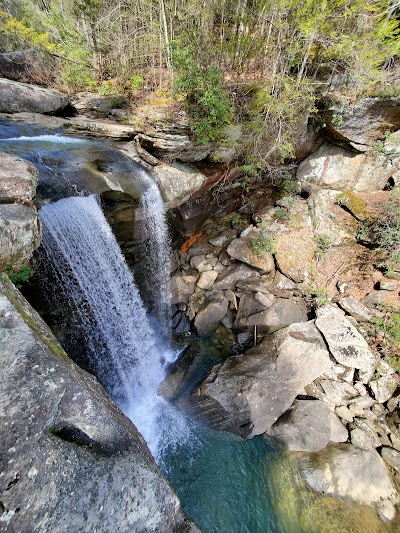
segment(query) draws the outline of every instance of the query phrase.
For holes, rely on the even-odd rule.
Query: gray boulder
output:
[[[348,436],[348,432],[335,414],[331,412],[326,404],[318,400],[295,400],[291,408],[266,432],[268,436],[274,437],[288,449],[291,451],[318,451],[326,447],[330,441],[339,442],[345,442]]]
[[[77,367],[67,356],[42,320],[4,276],[0,277],[0,355],[2,444],[0,490],[2,504],[1,531],[28,533],[35,529],[42,531],[95,531],[102,533],[117,530],[122,532],[141,531],[189,531],[191,526],[181,511],[178,499],[159,471],[138,431],[109,398],[95,378]]]
[[[248,316],[239,316],[236,321],[235,326],[238,328],[253,329],[256,325],[258,333],[272,333],[289,325],[302,322],[308,322],[306,302],[302,299],[296,298],[291,299],[275,298],[267,309]]]
[[[395,506],[399,501],[399,496],[382,459],[375,450],[362,450],[349,444],[331,444],[322,451],[305,456],[299,464],[307,484],[314,490],[322,494],[338,498],[342,498],[353,503],[375,506],[380,513],[382,518],[390,520],[395,516]]]
[[[199,337],[205,337],[211,334],[216,328],[228,311],[228,306],[229,302],[226,298],[222,297],[223,298],[213,299],[207,302],[197,314],[194,321],[195,328]]]
[[[320,148],[299,165],[296,178],[302,185],[302,189],[308,192],[317,187],[342,191],[347,190],[354,192],[362,192],[382,190],[390,179],[398,170],[396,166],[392,164],[388,158],[380,155],[373,156],[359,153],[355,153],[335,145],[325,142]]]
[[[341,298],[338,302],[338,304],[344,311],[355,319],[359,322],[368,322],[372,319],[372,314],[370,310],[361,302],[352,296]]]
[[[312,322],[291,325],[266,338],[263,343],[241,355],[227,359],[223,365],[214,367],[210,375],[194,392],[192,398],[200,414],[204,418],[214,427],[231,431],[244,437],[249,438],[267,431],[292,404],[298,394],[303,393],[304,387],[329,370],[332,364],[322,338]]]
[[[0,204],[0,271],[4,270],[7,266],[12,266],[16,268],[26,265],[29,261],[35,249],[39,246],[41,238],[41,230],[36,208],[32,206],[13,204]]]
[[[231,290],[235,289],[237,283],[249,278],[261,278],[259,273],[256,269],[241,263],[235,263],[228,266],[223,272],[219,274],[214,284],[214,289],[223,290]]]
[[[355,104],[346,106],[335,104],[323,113],[327,132],[331,138],[339,141],[346,142],[362,150],[362,145],[369,146],[373,146],[376,141],[383,138],[385,131],[392,131],[400,128],[400,98],[389,98],[372,97],[362,99]]]
[[[172,209],[187,201],[193,193],[197,191],[203,184],[205,180],[205,176],[199,172],[195,171],[190,167],[181,165],[179,167],[168,165],[163,163],[153,167],[153,174],[158,185],[162,196],[165,203],[166,209]]]
[[[0,152],[0,203],[12,203],[16,201],[29,203],[33,198],[36,192],[38,172],[32,163],[20,158]]]
[[[30,85],[6,79],[0,79],[0,112],[5,113],[15,113],[26,112],[46,114],[56,114],[62,112],[64,108],[68,105],[68,98],[66,95],[34,85]]]
[[[267,252],[257,255],[252,248],[252,244],[257,238],[259,232],[251,231],[249,234],[242,238],[233,240],[227,248],[227,252],[231,258],[236,259],[251,266],[259,269],[267,273],[274,271],[275,266],[272,254]]]
[[[365,340],[357,330],[344,315],[343,311],[332,305],[325,305],[317,310],[317,318],[315,322],[316,326],[322,334],[326,341],[330,351],[337,362],[347,367],[360,369],[366,373],[365,382],[368,382],[372,376],[376,365],[376,358],[369,348]]]

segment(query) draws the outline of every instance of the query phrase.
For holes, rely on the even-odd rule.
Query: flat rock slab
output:
[[[194,392],[192,398],[201,415],[214,427],[231,431],[247,438],[263,433],[269,429],[284,412],[291,406],[297,395],[303,392],[305,386],[332,368],[332,364],[322,338],[312,322],[294,324],[275,333],[266,339],[263,343],[241,355],[228,358],[223,365],[214,367],[209,377]]]
[[[28,533],[34,531],[97,531],[98,533],[144,531],[154,532],[189,531],[191,526],[182,513],[178,499],[157,468],[144,441],[134,426],[117,408],[94,377],[80,369],[69,359],[46,325],[4,275],[0,277],[0,376],[2,385],[0,393],[0,412],[2,432],[0,498],[2,502],[1,531]]]
[[[337,362],[347,367],[360,369],[371,377],[375,368],[376,360],[374,355],[369,348],[367,342],[345,316],[343,312],[333,305],[325,305],[317,310],[317,317],[315,324],[327,342],[330,351]]]
[[[327,405],[321,401],[317,400],[295,400],[291,408],[266,432],[268,436],[275,437],[283,446],[291,451],[311,451],[315,452],[325,448],[330,441],[339,442],[345,442],[348,437],[348,433],[346,429],[335,414],[331,412]]]
[[[62,111],[68,105],[69,101],[66,95],[41,87],[4,79],[0,79],[0,112],[5,113],[13,113],[26,112],[46,114],[56,114]]]
[[[194,321],[195,328],[199,337],[205,337],[213,333],[216,328],[227,312],[229,302],[225,297],[220,299],[207,302],[197,314]]]
[[[349,444],[334,444],[319,452],[308,455],[300,463],[304,478],[310,487],[320,493],[338,498],[343,498],[351,502],[376,506],[378,510],[390,508],[395,513],[394,504],[398,503],[399,498],[383,460],[375,450],[362,450]]]
[[[252,242],[256,242],[259,232],[251,231],[249,234],[242,238],[233,240],[227,248],[227,253],[234,259],[236,259],[251,266],[259,269],[266,273],[273,271],[275,267],[274,260],[271,253],[266,252],[257,254],[253,248]]]
[[[360,322],[369,322],[373,316],[370,310],[361,302],[352,296],[341,298],[338,302],[338,304],[345,312],[351,316],[356,320]]]
[[[20,158],[0,152],[0,203],[12,203],[16,201],[25,202],[30,202],[33,198],[36,192],[38,172],[32,163]]]

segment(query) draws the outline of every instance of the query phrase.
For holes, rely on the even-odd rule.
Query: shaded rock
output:
[[[362,303],[358,300],[352,296],[341,298],[338,302],[338,304],[346,313],[350,315],[354,318],[359,322],[368,322],[372,319],[372,314],[368,308]]]
[[[298,285],[291,279],[290,279],[280,272],[276,270],[275,276],[271,284],[271,290],[277,290],[281,289],[288,290],[297,289]]]
[[[205,179],[204,175],[188,167],[179,166],[179,168],[162,163],[153,168],[154,175],[167,209],[172,209],[187,201],[193,193],[199,189],[203,183]]]
[[[272,333],[280,329],[295,323],[306,322],[308,319],[306,302],[302,299],[287,299],[277,298],[268,309],[247,317],[236,319],[235,326],[239,328],[249,328],[253,329],[256,325],[258,333]]]
[[[395,376],[391,375],[385,375],[371,381],[370,381],[369,385],[376,400],[380,403],[384,403],[390,399],[398,387],[399,383]]]
[[[39,59],[37,54],[34,48],[23,50],[10,52],[0,53],[0,76],[6,78],[16,81],[25,83],[32,82],[36,79],[43,79],[43,77],[48,75],[48,70],[42,62]]]
[[[353,386],[348,383],[344,382],[329,380],[321,380],[320,384],[325,394],[324,401],[333,406],[344,404],[348,403],[348,400],[352,398],[357,397],[359,393]]]
[[[251,266],[259,269],[267,273],[273,271],[275,267],[274,260],[271,254],[266,252],[258,255],[255,252],[252,246],[252,242],[257,238],[257,232],[253,231],[245,237],[233,240],[227,248],[227,253],[233,258],[250,265]]]
[[[355,104],[351,105],[345,105],[335,104],[323,113],[324,118],[328,135],[333,139],[350,143],[357,148],[360,145],[373,146],[376,140],[383,138],[385,131],[393,131],[400,128],[400,98],[389,98],[371,97],[362,99]]]
[[[17,201],[26,202],[30,202],[33,198],[36,192],[38,172],[32,163],[20,158],[0,152],[0,203],[11,203]]]
[[[388,447],[383,446],[381,451],[381,455],[385,462],[391,466],[393,468],[399,473],[400,473],[400,452],[389,447]]]
[[[336,246],[348,243],[355,243],[356,239],[357,223],[353,218],[347,215],[350,220],[343,220],[347,217],[344,212],[340,217],[337,212],[339,206],[335,206],[339,191],[335,190],[328,190],[322,189],[313,191],[308,199],[308,203],[310,211],[313,228],[316,235],[327,235],[332,246]]]
[[[214,289],[225,290],[233,290],[238,282],[248,278],[261,277],[257,270],[251,267],[244,264],[232,264],[227,267],[221,274],[219,274],[214,285]]]
[[[110,399],[95,378],[73,364],[41,319],[6,278],[0,278],[0,329],[1,347],[0,372],[2,384],[1,395],[1,423],[3,427],[0,490],[2,505],[2,530],[29,532],[34,524],[44,531],[59,531],[67,528],[73,531],[96,531],[103,533],[116,529],[122,532],[135,531],[170,531],[181,528],[185,532],[191,527],[181,511],[178,499],[159,471],[141,435]]]
[[[132,139],[137,135],[138,131],[135,126],[120,124],[107,119],[92,119],[82,116],[75,116],[77,117],[72,117],[67,121],[64,122],[63,127],[70,132],[86,133],[92,136],[106,137],[117,140],[125,140]],[[126,155],[131,156],[133,152],[127,147],[121,147],[121,149]],[[135,156],[136,151],[134,153]]]
[[[200,161],[206,158],[210,153],[212,148],[210,144],[205,145],[193,142],[186,133],[179,133],[173,132],[159,131],[151,135],[139,134],[138,138],[142,146],[151,153],[156,155],[156,157],[161,158],[165,156],[182,161],[191,162]]]
[[[315,452],[325,448],[331,439],[332,425],[334,429],[334,436],[335,442],[342,442],[347,440],[347,431],[336,416],[329,409],[326,404],[318,400],[295,400],[292,406],[266,433],[270,436],[274,437],[280,441],[285,447],[291,451],[311,451]],[[341,433],[339,426],[344,429]]]
[[[215,427],[232,431],[246,438],[263,433],[269,429],[276,421],[292,404],[298,394],[302,393],[305,386],[331,368],[332,364],[322,338],[312,321],[300,324],[294,324],[266,338],[263,343],[241,355],[229,358],[222,366],[214,367],[212,373],[194,393],[192,398],[202,417]]]
[[[351,323],[347,320],[342,311],[332,305],[325,305],[317,310],[317,318],[315,322],[316,326],[325,338],[331,353],[338,363],[348,367],[361,369],[367,373],[371,378],[375,368],[376,360],[374,355],[369,348],[366,341]]]
[[[315,187],[319,187],[341,191],[361,192],[382,190],[392,175],[397,172],[397,167],[390,162],[386,157],[380,155],[374,156],[351,152],[340,147],[325,142],[320,148],[299,165],[296,177],[301,182],[303,190],[309,192]]]
[[[0,79],[0,113],[10,113],[29,112],[47,114],[56,114],[61,112],[68,104],[68,98],[66,95],[34,85],[30,85],[13,81],[6,79]]]
[[[307,455],[299,464],[306,482],[311,488],[319,493],[361,504],[376,506],[379,511],[383,502],[392,506],[399,501],[398,495],[383,460],[375,450],[363,450],[346,443],[330,445],[320,452]]]
[[[341,418],[347,422],[353,422],[354,418],[354,414],[345,406],[343,405],[335,408],[335,413]]]
[[[258,276],[256,277],[248,277],[244,279],[238,279],[236,286],[237,288],[258,293],[262,293],[266,295],[271,295],[270,290],[272,283],[270,276]]]
[[[212,300],[206,303],[206,304],[197,314],[194,321],[194,326],[199,337],[206,337],[212,333],[226,314],[228,309],[228,301],[225,297],[218,300]]]
[[[17,268],[26,265],[29,261],[35,249],[39,246],[41,238],[41,230],[36,208],[35,207],[16,204],[0,204],[0,271],[10,265]]]
[[[269,305],[265,305],[261,303],[256,301],[253,295],[246,293],[241,296],[238,309],[236,316],[236,321],[250,316],[260,312],[264,310],[271,305],[272,301]]]

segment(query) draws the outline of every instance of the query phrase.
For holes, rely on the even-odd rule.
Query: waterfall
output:
[[[122,409],[138,427],[156,458],[161,456],[164,448],[174,446],[174,442],[182,441],[188,434],[186,418],[157,394],[157,388],[165,376],[165,366],[175,358],[168,345],[160,341],[151,324],[130,271],[95,196],[66,198],[43,206],[40,213],[43,229],[43,247],[48,261],[60,282],[60,286],[72,303],[84,331],[90,353],[95,362],[98,379]]]
[[[145,192],[142,194],[140,202],[143,214],[142,219],[141,230],[142,238],[146,242],[147,252],[144,258],[143,265],[145,273],[144,280],[145,290],[150,299],[152,312],[157,322],[156,326],[161,337],[165,343],[170,344],[171,319],[170,306],[170,253],[168,241],[168,236],[163,203],[160,193],[155,183],[151,182]]]

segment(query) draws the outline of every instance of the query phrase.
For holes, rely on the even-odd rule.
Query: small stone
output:
[[[398,383],[394,376],[390,375],[386,375],[379,378],[370,382],[369,384],[372,391],[376,400],[380,403],[384,403],[390,399],[397,388]]]
[[[246,237],[247,235],[253,231],[254,227],[255,226],[251,225],[246,228],[240,233],[240,238]]]
[[[379,517],[385,522],[389,522],[395,518],[396,514],[396,509],[394,505],[390,500],[387,499],[380,502],[377,505]]]
[[[354,388],[359,392],[360,396],[365,396],[369,393],[368,392],[366,388],[362,383],[358,382],[354,384]]]
[[[383,405],[377,403],[372,406],[372,412],[378,417],[385,415],[386,411]]]
[[[339,292],[342,294],[346,293],[350,286],[347,282],[343,282],[339,281],[336,284],[336,286]]]
[[[321,380],[320,384],[326,395],[327,402],[332,405],[337,405],[345,403],[351,398],[358,396],[358,392],[348,383],[329,380]]]
[[[341,298],[338,302],[338,304],[344,311],[350,315],[356,320],[362,322],[368,322],[371,320],[372,314],[368,308],[362,303],[352,296]]]
[[[396,281],[380,281],[379,286],[380,290],[394,291],[398,290],[399,285],[398,284]]]
[[[375,448],[380,447],[381,443],[377,435],[371,428],[366,421],[356,418],[353,423],[353,427],[350,431],[350,438],[353,445],[357,447],[365,450],[369,450]]]
[[[386,272],[384,275],[386,278],[398,281],[400,281],[400,272],[396,271],[389,271],[391,272]]]
[[[219,273],[224,271],[226,267],[220,262],[219,262],[214,266],[214,270]]]
[[[223,234],[219,236],[208,241],[211,245],[215,247],[219,247],[223,245],[228,239],[229,238],[225,235]]]
[[[392,412],[398,407],[400,399],[400,396],[396,397],[393,397],[388,400],[387,405],[388,410],[390,413]]]
[[[202,272],[209,271],[213,269],[213,267],[206,259],[205,255],[198,255],[200,256],[195,256],[191,258],[190,263],[191,267],[194,268],[200,272]]]
[[[348,422],[353,422],[354,418],[354,413],[351,412],[346,406],[342,405],[335,408],[335,412],[339,417]]]
[[[396,435],[393,433],[391,433],[389,437],[391,442],[392,447],[397,450],[400,451],[400,438]]]
[[[270,307],[273,303],[275,299],[275,297],[271,294],[268,295],[260,292],[256,292],[254,296],[254,300],[266,308]]]
[[[372,407],[376,402],[369,396],[358,396],[357,398],[350,400],[351,405],[356,405],[361,408],[364,409],[368,409]]]
[[[238,344],[243,345],[251,338],[251,333],[249,332],[242,332],[244,333],[239,333],[237,336],[237,340]]]
[[[206,290],[210,289],[213,285],[218,275],[218,272],[212,270],[210,271],[206,271],[201,273],[200,277],[196,285],[202,289]]]

